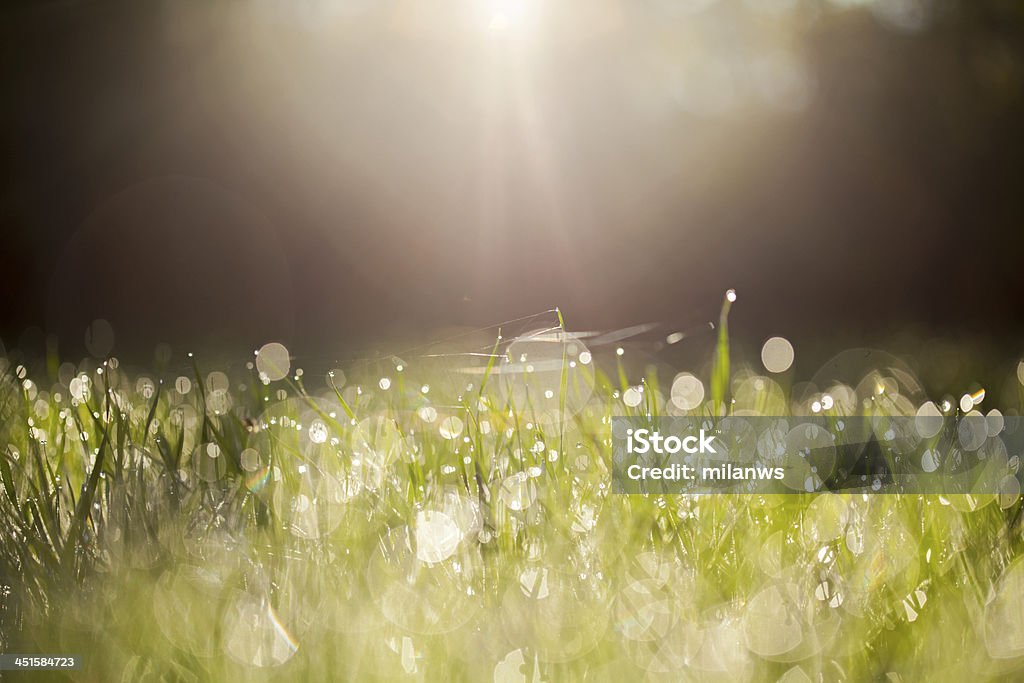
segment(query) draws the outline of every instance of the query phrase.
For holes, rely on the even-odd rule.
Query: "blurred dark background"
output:
[[[6,3],[0,13],[0,170],[0,336],[9,348],[24,334],[53,333],[74,354],[91,319],[104,317],[115,326],[119,355],[171,345],[253,347],[272,338],[305,348],[336,349],[458,325],[487,324],[560,306],[574,329],[607,329],[653,320],[684,329],[715,318],[725,289],[737,288],[734,329],[752,339],[779,333],[807,344],[861,345],[894,336],[982,339],[995,352],[1017,353],[1024,327],[1024,134],[1024,4],[989,0],[822,2],[803,0],[487,2],[261,0],[216,3],[74,0]]]

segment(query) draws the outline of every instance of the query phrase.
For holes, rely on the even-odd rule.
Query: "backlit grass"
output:
[[[800,414],[811,409],[855,413],[878,384],[886,390],[871,410],[912,415],[928,399],[902,366],[882,354],[838,364],[830,383],[796,394],[786,373],[770,374],[757,361],[730,356],[725,308],[712,356],[682,381],[653,366],[637,373],[626,351],[568,331],[557,313],[525,322],[515,334],[495,330],[395,357],[340,366],[291,358],[284,346],[266,346],[248,364],[207,368],[200,356],[175,359],[158,373],[131,373],[114,359],[47,365],[34,372],[17,359],[5,363],[0,393],[0,589],[0,646],[7,652],[81,654],[86,666],[71,677],[90,681],[381,680],[951,681],[1017,679],[1024,664],[1024,570],[1017,498],[874,495],[624,496],[610,494],[610,416],[641,414]],[[941,411],[975,410],[971,403],[935,406]]]

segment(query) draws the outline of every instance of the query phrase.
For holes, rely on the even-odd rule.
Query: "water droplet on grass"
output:
[[[327,425],[321,419],[315,419],[309,428],[308,433],[310,441],[315,444],[322,444],[326,442],[329,434]]]

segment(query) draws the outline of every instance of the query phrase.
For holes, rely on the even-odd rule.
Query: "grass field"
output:
[[[80,654],[85,668],[72,674],[23,673],[24,680],[153,681],[327,680],[668,681],[1018,681],[1024,664],[1024,571],[1019,496],[797,495],[759,496],[625,496],[610,494],[609,421],[614,414],[802,414],[817,401],[819,410],[854,413],[877,385],[886,392],[871,410],[913,415],[927,399],[905,366],[882,353],[836,363],[837,374],[812,395],[785,368],[770,374],[758,359],[730,355],[726,301],[709,363],[676,377],[654,363],[641,372],[616,342],[569,332],[556,312],[517,323],[519,330],[487,330],[401,355],[339,365],[292,357],[282,345],[268,344],[247,362],[217,369],[197,357],[169,357],[153,372],[132,372],[104,354],[81,363],[4,361],[0,397],[0,589],[0,649],[7,652]],[[978,396],[942,411],[974,410]]]

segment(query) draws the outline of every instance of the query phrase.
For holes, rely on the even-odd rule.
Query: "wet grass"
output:
[[[4,652],[81,654],[86,664],[74,679],[99,681],[358,680],[483,680],[904,681],[1015,680],[1024,666],[1024,579],[1019,501],[1004,496],[810,495],[748,496],[618,496],[610,493],[610,416],[645,414],[801,414],[828,392],[832,411],[850,414],[880,385],[886,393],[870,410],[911,415],[927,398],[900,362],[880,353],[837,362],[830,379],[809,390],[730,353],[726,300],[706,367],[690,368],[701,381],[676,396],[671,375],[653,362],[630,365],[630,354],[568,331],[559,313],[521,324],[522,330],[491,330],[411,353],[335,368],[267,346],[249,364],[215,369],[192,357],[159,374],[130,373],[113,359],[49,365],[34,377],[20,361],[5,362],[0,395],[0,519],[0,625]]]

